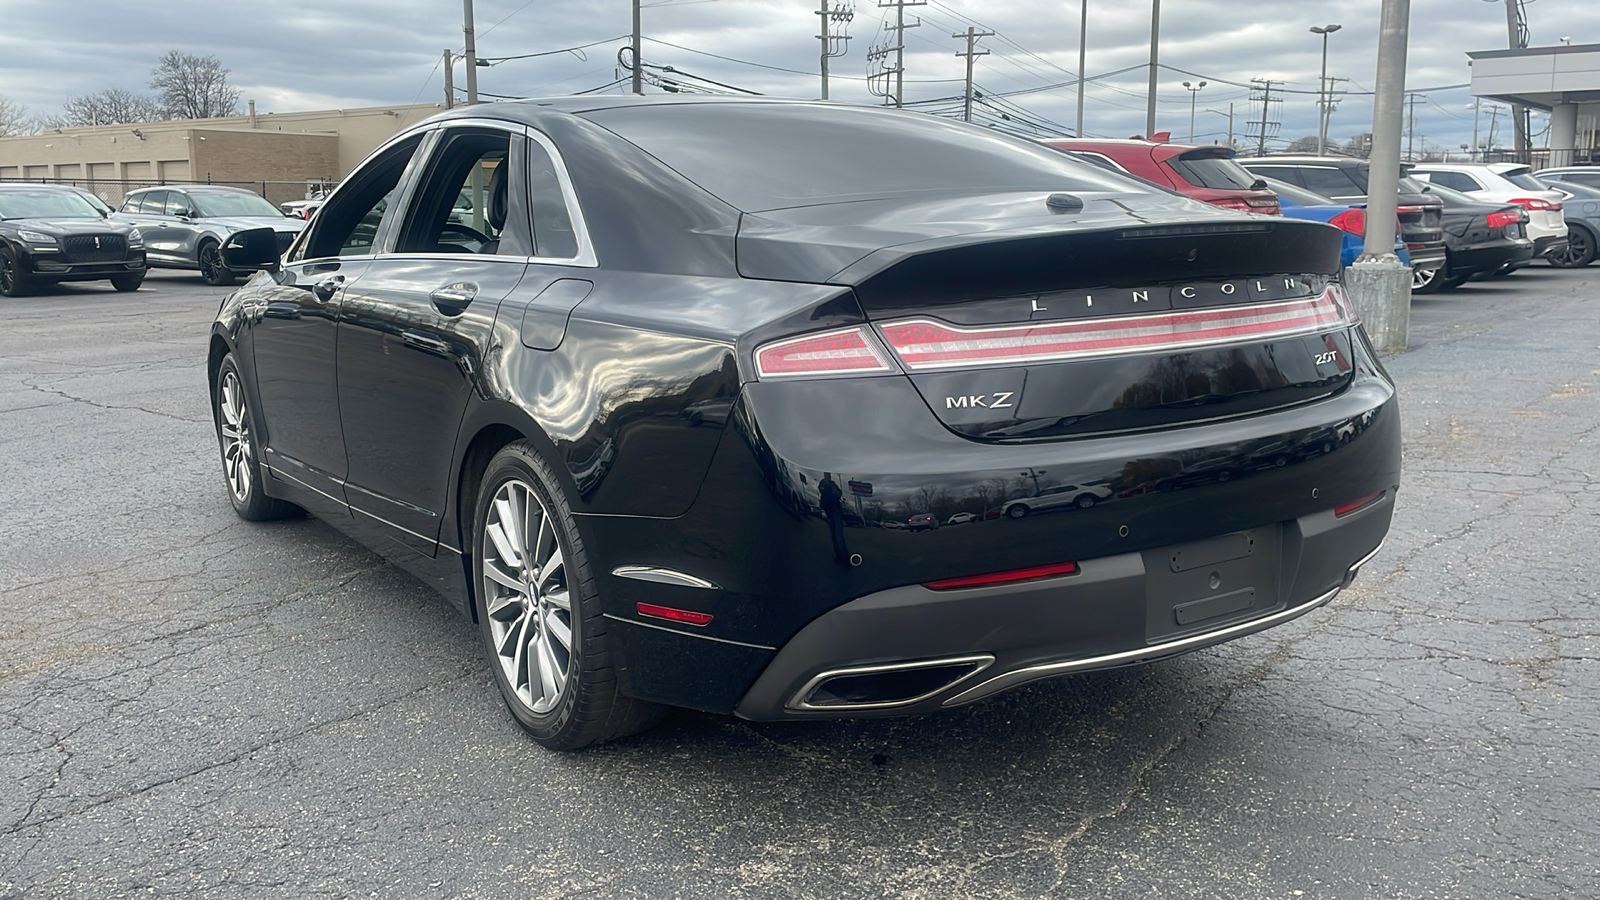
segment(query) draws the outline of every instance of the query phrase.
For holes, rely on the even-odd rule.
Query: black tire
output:
[[[1438,291],[1450,291],[1460,287],[1472,278],[1471,274],[1454,276],[1439,282]]]
[[[1546,257],[1551,266],[1563,268],[1580,268],[1593,263],[1597,255],[1597,244],[1596,235],[1583,226],[1576,224],[1569,224],[1568,245],[1565,249]]]
[[[1446,279],[1446,266],[1442,265],[1436,269],[1413,268],[1412,292],[1416,294],[1429,294],[1441,290],[1443,283]]]
[[[1074,501],[1075,505],[1081,509],[1088,509],[1094,506],[1098,502],[1096,497],[1091,494],[1081,494],[1076,497]]]
[[[140,272],[115,275],[109,279],[114,288],[120,292],[128,292],[137,291],[141,285],[146,275],[145,270]]]
[[[1009,517],[1014,519],[1021,518],[1027,515],[1030,510],[1025,504],[1018,503],[1007,508],[1005,514]]]
[[[9,297],[21,297],[31,295],[36,287],[34,280],[22,271],[21,263],[11,249],[0,246],[0,294]]]
[[[235,273],[224,265],[220,252],[220,245],[215,240],[207,239],[201,241],[197,248],[197,259],[201,275],[206,283],[215,286],[227,286],[235,283]]]
[[[551,750],[574,750],[640,732],[657,724],[668,708],[620,694],[594,575],[572,513],[555,475],[530,443],[518,441],[499,450],[487,465],[474,509],[472,545],[474,600],[480,635],[501,696],[516,722],[538,743]],[[530,530],[524,518],[523,535],[511,549],[524,560],[519,571],[490,534],[506,511],[516,507],[519,495],[524,517],[532,517],[536,498],[540,525]],[[534,677],[543,673],[529,660],[548,659],[559,669],[558,648],[549,642],[562,626],[567,629],[566,670],[559,686],[533,699]],[[522,571],[522,588],[511,588],[484,575],[488,565],[502,573]],[[542,547],[557,547],[562,557],[554,575],[539,560]],[[540,641],[550,648],[550,656],[537,657]],[[539,612],[518,628],[531,609]],[[525,534],[535,529],[531,547]],[[540,584],[539,568],[548,580]],[[562,601],[545,603],[559,594]],[[501,496],[507,507],[495,504]]]
[[[259,463],[259,447],[256,441],[257,429],[243,391],[243,381],[232,353],[225,356],[218,370],[213,393],[213,415],[221,453],[225,483],[230,500],[237,514],[246,521],[269,521],[300,514],[300,508],[289,502],[268,496],[264,491]]]

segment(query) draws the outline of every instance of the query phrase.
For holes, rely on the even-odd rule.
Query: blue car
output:
[[[1328,223],[1343,231],[1343,242],[1341,250],[1341,265],[1348,268],[1361,253],[1364,241],[1365,206],[1344,204],[1301,187],[1270,178],[1264,178],[1270,189],[1279,194],[1282,216]],[[1394,250],[1402,262],[1409,267],[1410,261],[1406,246],[1397,231]]]

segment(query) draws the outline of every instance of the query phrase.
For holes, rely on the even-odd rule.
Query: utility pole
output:
[[[1508,34],[1508,44],[1511,49],[1525,49],[1528,45],[1528,34],[1525,22],[1522,20],[1520,0],[1505,0]],[[1517,161],[1524,163],[1529,161],[1529,150],[1527,108],[1520,105],[1512,104],[1512,113],[1515,129],[1515,152]]]
[[[1405,95],[1405,101],[1408,107],[1406,124],[1407,140],[1406,159],[1410,160],[1414,158],[1415,106],[1417,100],[1421,95],[1413,92]]]
[[[908,6],[924,6],[929,0],[878,0],[878,8],[895,8],[895,25],[885,26],[885,30],[894,32],[893,43],[868,50],[869,61],[884,61],[891,53],[895,55],[895,65],[877,74],[886,79],[884,92],[875,94],[885,98],[887,106],[892,97],[892,106],[903,107],[904,33],[907,28],[920,27],[920,19],[908,26],[905,22],[904,9]],[[887,80],[892,75],[893,89],[888,88]]]
[[[1270,112],[1273,101],[1272,96],[1273,86],[1282,82],[1276,82],[1270,79],[1251,79],[1251,83],[1255,86],[1252,90],[1261,93],[1259,99],[1262,104],[1262,117],[1259,123],[1253,122],[1246,124],[1259,124],[1257,155],[1264,156],[1270,127],[1279,123],[1272,121]],[[1259,98],[1251,97],[1252,103]]]
[[[1087,6],[1088,0],[1080,0],[1081,6],[1078,78],[1077,85],[1076,131],[1075,136],[1079,138],[1083,138],[1085,76],[1087,20]]]
[[[973,91],[973,70],[976,57],[988,55],[990,51],[978,51],[974,50],[977,39],[994,35],[994,32],[978,32],[970,25],[964,34],[953,34],[953,38],[966,38],[966,51],[954,54],[959,57],[964,57],[966,70],[963,121],[971,123],[971,111]]]
[[[633,61],[631,81],[631,89],[633,94],[642,96],[641,17],[641,0],[632,0],[632,39],[631,44]]]
[[[463,23],[467,92],[467,101],[470,106],[478,103],[477,82],[476,70],[477,64],[475,48],[475,36],[473,20],[473,0],[463,0]]]
[[[455,56],[451,49],[447,48],[444,52],[443,64],[444,68],[445,109],[449,109],[454,107],[454,100],[453,67]]]
[[[1229,103],[1228,123],[1228,147],[1234,148],[1234,117],[1235,113],[1234,109],[1235,105],[1233,101]]]
[[[1160,0],[1152,0],[1151,36],[1150,47],[1149,80],[1147,103],[1147,115],[1145,135],[1147,140],[1155,132],[1157,93]]]
[[[816,14],[820,15],[821,27],[821,34],[817,36],[821,42],[820,64],[821,80],[821,100],[829,100],[829,59],[844,56],[850,37],[842,32],[853,18],[854,8],[846,6],[844,0],[839,0],[830,11],[829,0],[822,0],[820,9]],[[830,33],[830,26],[836,22],[840,27],[839,33],[835,34]]]
[[[1468,157],[1468,162],[1473,162],[1477,161],[1476,155],[1478,151],[1479,141],[1479,118],[1481,98],[1474,96],[1474,120],[1472,140]]]

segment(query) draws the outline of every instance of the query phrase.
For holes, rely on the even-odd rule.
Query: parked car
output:
[[[1540,179],[1563,194],[1563,217],[1569,229],[1567,249],[1553,253],[1545,258],[1551,265],[1559,267],[1585,267],[1595,260],[1600,243],[1600,188],[1582,182]]]
[[[1428,187],[1428,192],[1443,201],[1443,224],[1447,245],[1447,260],[1436,270],[1414,269],[1413,290],[1419,293],[1452,290],[1472,278],[1488,276],[1525,265],[1532,259],[1535,243],[1524,234],[1529,213],[1517,205],[1481,201],[1469,195],[1435,184]]]
[[[1106,168],[1117,168],[1190,197],[1227,208],[1267,215],[1281,214],[1277,197],[1234,161],[1235,151],[1228,147],[1133,140],[1060,139],[1048,141],[1047,145],[1083,158],[1098,157],[1106,162],[1098,164]]]
[[[1515,204],[1529,212],[1526,234],[1534,241],[1534,258],[1544,258],[1561,250],[1567,242],[1568,231],[1563,214],[1562,195],[1534,177],[1530,166],[1512,163],[1471,164],[1457,163],[1427,163],[1418,165],[1411,171],[1414,177],[1425,182],[1443,185],[1479,200]]]
[[[1274,626],[1328,603],[1383,543],[1399,478],[1401,421],[1393,384],[1371,351],[1338,278],[1338,233],[1317,223],[1233,214],[1004,135],[929,115],[796,101],[588,96],[450,110],[398,133],[352,172],[281,261],[270,228],[235,232],[223,247],[228,268],[263,270],[221,303],[207,361],[226,492],[241,518],[267,520],[304,507],[423,578],[475,619],[493,677],[514,719],[545,747],[574,748],[648,727],[671,705],[768,720],[923,712],[969,703],[1034,679],[1159,659]],[[1019,473],[1083,485],[1120,484],[1137,472],[1195,471],[1237,467],[1236,478],[1119,498],[1100,493],[1092,509],[916,530],[883,513],[931,497],[985,511],[1037,492]],[[449,220],[460,186],[486,185],[482,244]],[[693,426],[689,410],[713,397],[735,401],[721,427]],[[1285,466],[1242,472],[1254,448],[1281,442]],[[874,148],[841,169],[838,147]]]
[[[145,236],[149,264],[154,267],[197,269],[209,285],[231,285],[240,271],[228,269],[221,260],[219,248],[234,232],[261,227],[272,228],[280,254],[305,227],[305,220],[286,217],[275,205],[249,190],[220,186],[168,186],[133,190],[126,195],[115,218],[138,226]]]
[[[1600,189],[1600,166],[1594,165],[1549,168],[1539,170],[1533,173],[1534,177],[1542,183],[1548,184],[1552,181],[1559,181],[1564,183],[1584,185],[1593,188]]]
[[[1266,177],[1268,188],[1278,195],[1283,216],[1322,222],[1338,227],[1344,235],[1341,250],[1341,266],[1348,267],[1363,253],[1366,215],[1364,205],[1342,203],[1295,185]],[[1410,265],[1408,251],[1397,224],[1394,251],[1404,264]]]
[[[1071,506],[1081,509],[1089,509],[1101,500],[1111,497],[1114,491],[1106,484],[1084,485],[1068,484],[1043,489],[1028,497],[1008,501],[1000,507],[1007,517],[1020,518],[1038,510]]]
[[[136,291],[147,273],[143,237],[137,228],[109,219],[76,188],[56,185],[17,183],[0,185],[0,294],[9,297],[26,296],[45,284],[73,281],[109,280],[117,291]]]
[[[1241,159],[1239,163],[1251,173],[1300,186],[1339,202],[1363,204],[1366,200],[1370,163],[1365,159],[1307,156],[1271,156]],[[1397,216],[1413,269],[1437,269],[1445,261],[1445,240],[1441,225],[1442,205],[1438,199],[1428,196],[1420,183],[1406,177],[1407,164],[1403,164],[1397,197]]]

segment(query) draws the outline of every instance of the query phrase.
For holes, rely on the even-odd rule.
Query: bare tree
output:
[[[165,118],[158,103],[151,98],[119,88],[110,88],[97,93],[77,96],[64,103],[62,117],[50,120],[54,125],[85,126],[159,121]]]
[[[208,118],[237,114],[240,92],[227,84],[230,70],[223,68],[217,57],[192,55],[173,49],[164,54],[151,74],[150,86],[158,92],[162,108],[168,118]]]
[[[29,113],[25,106],[0,94],[0,137],[19,135],[34,133],[38,127],[37,122]]]

